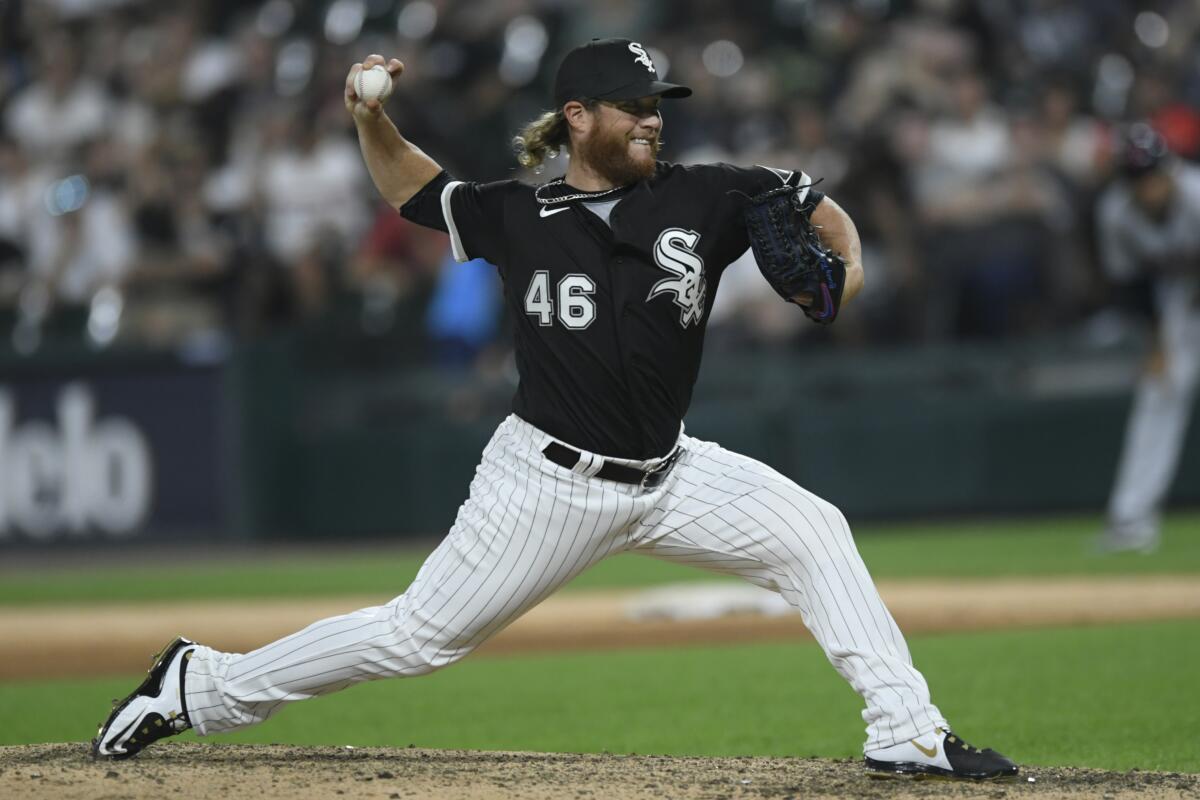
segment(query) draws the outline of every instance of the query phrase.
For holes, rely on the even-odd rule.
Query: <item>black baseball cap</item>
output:
[[[554,100],[558,109],[571,100],[590,98],[609,100],[626,100],[655,95],[667,98],[683,98],[691,95],[693,90],[684,86],[660,81],[652,61],[641,44],[623,38],[595,39],[568,52],[559,66],[554,85]]]

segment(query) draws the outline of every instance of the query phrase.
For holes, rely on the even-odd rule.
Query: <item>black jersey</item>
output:
[[[741,214],[747,197],[784,184],[802,186],[810,182],[802,172],[721,164],[686,166],[658,162],[653,178],[614,191],[582,193],[559,180],[537,187],[512,180],[484,184],[453,181],[444,172],[400,210],[413,221],[447,230],[458,261],[482,258],[497,266],[503,279],[505,299],[515,320],[515,352],[520,381],[513,405],[514,413],[559,439],[589,451],[617,457],[644,459],[665,455],[674,445],[698,375],[706,322],[724,268],[750,247]],[[432,212],[435,191],[442,217]]]

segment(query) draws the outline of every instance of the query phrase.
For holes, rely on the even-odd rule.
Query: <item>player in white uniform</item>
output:
[[[385,605],[325,620],[247,654],[228,653],[176,639],[156,661],[146,682],[114,710],[93,742],[96,756],[128,757],[159,737],[190,727],[203,736],[259,723],[286,705],[372,679],[422,675],[456,662],[583,570],[613,553],[634,552],[733,574],[782,594],[800,613],[833,666],[865,700],[866,764],[876,771],[981,778],[1015,775],[1018,767],[994,751],[971,748],[949,730],[856,549],[840,510],[763,464],[683,433],[681,422],[698,371],[704,324],[723,269],[749,246],[741,213],[747,196],[788,185],[803,200],[806,180],[800,171],[711,165],[684,167],[657,161],[660,98],[688,96],[691,90],[660,81],[644,48],[634,41],[595,40],[567,54],[556,78],[555,110],[526,131],[527,153],[545,151],[532,143],[548,137],[572,152],[565,180],[532,187],[512,180],[483,185],[454,181],[430,158],[403,139],[375,101],[360,103],[352,88],[356,64],[347,80],[346,105],[355,118],[365,159],[380,192],[409,219],[448,231],[458,260],[481,257],[498,266],[516,323],[516,351],[521,380],[513,410],[488,445],[454,525],[404,593]],[[862,286],[858,239],[850,219],[831,199],[811,200],[823,241],[845,255],[847,300]],[[394,59],[386,65],[395,76],[404,68]],[[385,63],[372,55],[364,66]]]
[[[1157,548],[1161,533],[1161,512],[1178,467],[1200,375],[1200,168],[1170,156],[1162,136],[1141,122],[1131,126],[1120,151],[1122,177],[1104,192],[1098,206],[1099,249],[1105,271],[1115,282],[1129,286],[1149,279],[1157,325],[1154,348],[1137,386],[1108,512],[1108,526],[1097,545],[1102,552],[1134,551],[1149,552]]]

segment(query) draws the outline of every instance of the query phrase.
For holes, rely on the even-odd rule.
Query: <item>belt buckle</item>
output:
[[[645,491],[648,489],[653,489],[660,485],[683,452],[683,448],[676,448],[673,452],[658,465],[654,468],[645,472],[642,479],[639,483],[639,491]]]

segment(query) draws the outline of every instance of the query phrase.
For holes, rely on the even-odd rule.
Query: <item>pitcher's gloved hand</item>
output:
[[[807,204],[808,188],[784,186],[749,198],[744,213],[749,240],[760,270],[766,279],[781,297],[790,302],[796,302],[800,297],[811,298],[811,302],[801,306],[810,319],[820,324],[831,324],[837,317],[845,281],[845,263],[841,256],[825,247],[810,219],[814,204]]]

